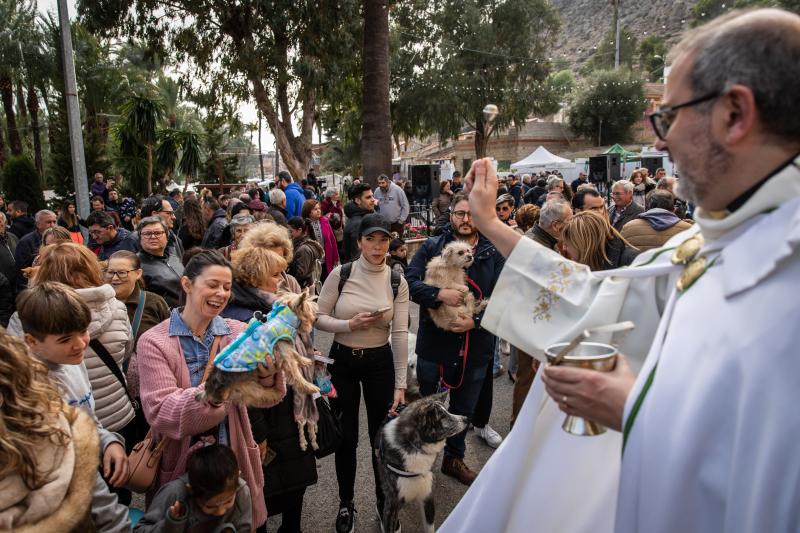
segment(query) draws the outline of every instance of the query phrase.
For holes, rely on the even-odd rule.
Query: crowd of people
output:
[[[434,324],[430,310],[464,303],[466,292],[428,284],[425,268],[452,242],[468,245],[474,258],[467,270],[468,290],[478,301],[522,290],[497,283],[506,272],[528,270],[516,248],[575,262],[585,271],[625,273],[640,252],[661,276],[685,269],[664,310],[664,326],[638,379],[622,356],[609,374],[552,366],[544,370],[543,385],[562,411],[602,422],[625,435],[617,529],[621,531],[796,530],[797,426],[786,413],[795,397],[796,335],[791,328],[775,328],[770,306],[788,319],[797,318],[797,305],[786,295],[797,275],[798,130],[770,106],[776,93],[753,97],[759,64],[798,57],[799,18],[777,10],[728,15],[691,35],[677,61],[665,96],[677,109],[712,99],[713,104],[665,122],[662,109],[653,120],[661,149],[672,151],[686,174],[680,179],[638,169],[628,178],[608,184],[610,204],[584,174],[568,185],[559,173],[498,179],[488,159],[476,161],[463,184],[459,173],[443,184],[434,203],[438,229],[411,257],[401,233],[410,211],[405,189],[383,174],[374,189],[364,182],[351,184],[346,206],[335,189],[320,191],[312,174],[299,183],[283,172],[270,192],[254,188],[230,194],[175,191],[136,202],[117,193],[115,180],[96,175],[91,186],[93,213],[81,221],[72,202],[30,214],[24,201],[0,202],[0,378],[2,397],[0,449],[0,528],[45,531],[131,531],[128,454],[149,435],[162,444],[155,480],[134,531],[264,531],[267,515],[282,515],[280,532],[300,531],[305,491],[318,480],[314,449],[302,446],[306,422],[320,421],[320,398],[298,391],[269,356],[255,371],[258,385],[270,393],[250,404],[200,399],[215,356],[236,340],[256,313],[270,313],[284,293],[318,295],[315,329],[334,334],[330,353],[320,354],[312,332],[296,334],[293,348],[316,363],[303,371],[309,380],[327,372],[336,394],[328,398],[341,423],[342,438],[334,456],[340,509],[332,522],[337,532],[353,532],[361,397],[366,408],[368,444],[372,445],[381,423],[407,401],[409,351],[416,351],[419,394],[449,393],[449,411],[469,418],[472,428],[489,446],[498,447],[503,438],[488,424],[502,341],[482,326],[485,310],[453,320],[446,330]],[[722,83],[713,96],[697,99],[698,67],[730,59],[736,44],[773,36],[777,52],[750,51],[735,83]],[[535,357],[509,345],[513,425],[539,369]],[[478,474],[465,463],[466,430],[447,439],[440,472],[468,486]],[[682,263],[650,251],[679,235],[711,259],[682,286],[694,256]],[[415,347],[409,346],[410,301],[420,308]],[[725,158],[725,179],[709,166],[714,154]],[[384,500],[373,454],[376,506]],[[747,365],[754,352],[770,343],[759,355],[770,364]],[[760,73],[788,83],[781,68]],[[740,343],[730,341],[730,326],[738,328]],[[676,201],[675,185],[692,204]],[[696,226],[686,216],[697,205]]]
[[[350,201],[343,207],[339,191],[303,187],[284,174],[269,193],[256,188],[229,194],[173,190],[169,195],[148,197],[138,204],[117,194],[114,180],[95,176],[91,214],[81,221],[71,200],[64,202],[58,214],[45,209],[29,216],[25,202],[10,200],[0,216],[2,307],[0,313],[5,349],[18,357],[26,350],[43,367],[33,367],[30,380],[50,376],[41,387],[59,390],[65,406],[49,409],[48,422],[64,428],[64,436],[80,420],[71,408],[83,410],[99,428],[102,475],[92,481],[91,519],[104,531],[129,530],[127,509],[133,496],[125,487],[128,453],[150,432],[165,443],[155,486],[148,494],[148,508],[136,531],[158,531],[164,521],[193,524],[232,523],[236,528],[263,527],[267,514],[282,514],[282,531],[299,531],[305,488],[317,481],[314,454],[300,449],[297,417],[318,417],[315,401],[293,389],[274,365],[260,370],[262,385],[276,390],[283,401],[262,405],[210,404],[195,400],[210,360],[240,334],[255,312],[269,312],[282,290],[319,295],[316,329],[334,334],[327,371],[338,394],[331,405],[340,414],[344,438],[335,456],[340,505],[336,531],[352,531],[361,396],[363,390],[370,444],[386,416],[406,401],[408,352],[417,351],[417,380],[423,396],[449,389],[451,412],[470,417],[474,431],[494,448],[503,438],[488,424],[502,343],[480,325],[481,315],[462,318],[446,332],[433,323],[427,310],[443,305],[460,306],[465,296],[457,290],[433,288],[425,282],[425,267],[450,241],[464,241],[473,249],[475,260],[467,272],[476,298],[490,298],[505,260],[475,226],[459,175],[443,183],[433,208],[441,225],[411,258],[402,236],[410,205],[403,189],[383,174],[374,190],[366,183],[355,183],[346,191]],[[617,211],[625,214],[632,240],[651,247],[688,224],[675,217],[672,193],[657,189],[646,195],[647,212],[635,206],[632,182],[622,180],[613,186],[615,203],[611,210],[591,184],[580,184],[568,200],[562,177],[550,175],[539,199],[528,189],[529,175],[498,184],[496,210],[499,219],[532,239],[596,270],[628,265],[638,250],[615,227]],[[465,433],[448,439],[441,472],[469,486],[477,473],[465,463]],[[533,359],[511,346],[510,378],[516,380],[513,409],[517,413],[534,375]],[[416,346],[409,346],[409,301],[421,306]],[[297,335],[296,350],[306,356],[320,355],[311,335]],[[382,507],[382,495],[374,463],[376,505]],[[277,458],[265,464],[267,449],[279,451]],[[29,475],[44,475],[44,465]]]

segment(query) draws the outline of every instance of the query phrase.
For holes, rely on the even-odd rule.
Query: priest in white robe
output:
[[[594,469],[578,454],[573,463],[581,467],[565,471],[532,466],[521,442],[514,447],[516,457],[506,454],[518,426],[488,464],[465,497],[469,507],[458,505],[440,530],[445,531],[563,531],[588,530],[596,518],[595,531],[639,532],[800,531],[800,418],[794,413],[800,401],[800,299],[800,103],[794,87],[800,73],[800,17],[776,9],[729,14],[689,34],[680,44],[666,88],[663,108],[652,121],[659,139],[656,148],[669,151],[681,172],[678,194],[697,205],[696,228],[674,238],[663,250],[648,252],[649,266],[637,261],[638,268],[664,268],[653,279],[670,282],[660,322],[638,378],[624,361],[610,374],[563,367],[546,367],[543,378],[549,394],[564,412],[591,418],[623,433],[617,450],[622,456],[616,511],[576,499],[563,490],[565,474],[576,487],[587,481],[602,489]],[[504,230],[488,207],[496,186],[491,166],[480,160],[473,166],[471,209],[480,230],[508,257],[507,268],[525,269],[522,260],[537,246]],[[532,316],[515,317],[498,312],[492,325],[489,309],[483,325],[491,330],[523,330],[522,321]],[[482,476],[506,470],[514,489],[482,485]],[[518,420],[537,412],[541,422],[547,413],[531,403],[539,388],[536,382]],[[495,503],[511,514],[491,526],[479,516],[498,512]],[[547,485],[553,483],[554,491],[525,492],[525,484]],[[511,288],[504,293],[499,282],[493,297],[511,298]],[[515,473],[526,468],[537,477],[526,481]],[[549,503],[550,511],[531,512],[541,501]],[[626,302],[634,293],[632,280],[623,298]],[[622,317],[625,302],[611,312]],[[607,490],[617,480],[604,478]]]

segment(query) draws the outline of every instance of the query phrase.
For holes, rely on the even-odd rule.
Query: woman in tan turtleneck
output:
[[[363,217],[360,225],[358,243],[362,255],[352,263],[351,272],[340,293],[339,288],[341,267],[335,268],[324,283],[318,300],[319,314],[316,325],[318,329],[335,333],[330,355],[334,362],[329,368],[338,397],[331,402],[342,415],[343,441],[335,457],[340,503],[336,524],[336,531],[350,531],[353,523],[353,501],[356,467],[356,450],[358,442],[358,419],[362,386],[367,411],[369,439],[372,444],[382,420],[404,400],[408,351],[408,323],[409,293],[406,281],[402,279],[395,299],[391,285],[391,270],[386,261],[391,236],[389,223],[378,214],[370,214]],[[373,457],[377,503],[382,509],[383,499]],[[389,309],[382,313],[374,314],[381,309]]]

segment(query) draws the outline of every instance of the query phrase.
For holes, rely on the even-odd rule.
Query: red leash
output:
[[[441,392],[442,389],[451,390],[460,388],[462,386],[465,373],[465,369],[467,361],[469,346],[470,331],[465,332],[465,339],[458,356],[463,358],[461,373],[458,385],[454,386],[447,383],[444,377],[443,365],[439,364],[440,384],[439,388]],[[471,279],[467,275],[466,280],[471,287],[477,291],[479,297],[478,301],[484,300],[480,287]]]

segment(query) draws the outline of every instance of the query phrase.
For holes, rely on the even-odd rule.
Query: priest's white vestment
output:
[[[696,227],[673,238],[663,249],[643,253],[631,268],[606,274],[588,273],[568,262],[564,276],[545,272],[556,259],[543,253],[537,244],[524,240],[513,250],[482,325],[531,352],[551,342],[567,339],[585,327],[629,318],[638,324],[636,335],[622,342],[621,350],[641,365],[644,339],[650,351],[626,404],[625,422],[631,424],[620,475],[621,434],[612,431],[600,437],[574,437],[560,431],[563,415],[545,394],[538,376],[511,433],[439,531],[579,532],[616,530],[622,532],[797,531],[800,526],[800,418],[792,413],[800,403],[800,300],[800,158],[769,179],[742,207],[720,219],[698,210]],[[670,250],[700,230],[706,242],[701,252],[712,266],[683,294],[673,290],[679,271],[669,262]],[[653,312],[664,315],[656,330],[653,324]],[[604,298],[605,314],[594,307]],[[531,320],[549,316],[547,324]],[[635,404],[641,404],[638,414],[631,416]]]

